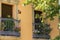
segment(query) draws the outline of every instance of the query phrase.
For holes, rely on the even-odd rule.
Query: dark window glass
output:
[[[2,18],[8,18],[8,17],[12,18],[12,14],[13,8],[12,10],[12,5],[4,4],[2,4]]]
[[[41,23],[42,18],[40,18],[40,17],[42,13],[41,11],[36,11],[35,9],[34,13],[34,17],[35,23],[35,29],[40,30],[39,26],[42,26],[40,25]]]

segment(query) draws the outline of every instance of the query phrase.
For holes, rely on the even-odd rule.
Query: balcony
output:
[[[46,39],[50,39],[50,35],[49,34],[51,30],[50,25],[49,24],[41,23],[34,23],[33,26],[34,24],[33,36],[33,38],[37,38]]]
[[[15,36],[19,37],[20,35],[20,29],[19,24],[19,20],[8,18],[0,18],[0,35],[3,36]]]

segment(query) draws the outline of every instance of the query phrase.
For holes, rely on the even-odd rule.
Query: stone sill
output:
[[[50,36],[46,34],[44,34],[46,35],[42,34],[37,35],[39,34],[33,34],[33,38],[40,39],[50,39]]]
[[[14,36],[19,37],[20,35],[20,33],[19,32],[15,32],[7,31],[0,31],[0,36]]]

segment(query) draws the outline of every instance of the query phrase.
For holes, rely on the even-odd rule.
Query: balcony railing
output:
[[[20,32],[19,21],[14,19],[8,18],[0,18],[0,35],[3,36],[18,36],[16,37],[20,36]]]
[[[33,38],[41,38],[46,39],[50,39],[50,34],[49,36],[50,30],[51,30],[49,26],[51,25],[48,24],[44,24],[44,25],[41,23],[33,23],[34,27],[33,34]]]

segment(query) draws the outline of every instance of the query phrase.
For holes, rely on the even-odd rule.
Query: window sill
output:
[[[7,31],[0,31],[0,35],[3,36],[14,36],[19,37],[20,35],[20,33],[19,32],[15,32]]]
[[[40,35],[36,34],[33,34],[33,38],[41,38],[46,39],[50,39],[50,36],[46,34],[38,34]]]

